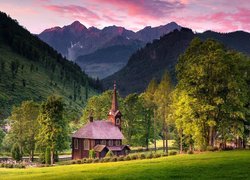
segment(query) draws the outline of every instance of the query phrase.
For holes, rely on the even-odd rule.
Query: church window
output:
[[[120,140],[116,140],[116,146],[122,145],[120,143]]]
[[[120,119],[118,118],[116,118],[116,124],[120,125],[118,124],[120,124]]]
[[[78,139],[74,139],[74,149],[78,149]]]
[[[84,150],[89,150],[89,141],[90,140],[86,139],[84,141]]]
[[[109,146],[113,146],[113,140],[109,140],[109,143],[108,141]]]
[[[101,140],[101,145],[106,145],[106,140]]]

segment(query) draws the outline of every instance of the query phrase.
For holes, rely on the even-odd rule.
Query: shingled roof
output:
[[[90,122],[81,128],[71,136],[77,138],[94,139],[124,139],[124,137],[119,128],[118,127],[113,125],[112,122],[104,120],[96,120],[92,122]]]

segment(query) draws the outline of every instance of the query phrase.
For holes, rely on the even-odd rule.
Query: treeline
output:
[[[159,83],[155,79],[150,82],[145,92],[140,94],[131,94],[123,98],[119,97],[119,108],[123,115],[122,130],[126,139],[126,143],[135,146],[143,146],[148,147],[149,142],[154,142],[156,147],[156,140],[163,139],[163,148],[167,153],[168,149],[167,139],[175,139],[180,151],[187,150],[211,150],[215,148],[225,149],[230,147],[239,148],[244,148],[249,140],[250,114],[250,62],[249,58],[240,53],[227,49],[221,44],[213,40],[207,40],[203,42],[196,37],[191,43],[188,49],[179,58],[176,70],[178,81],[176,87],[172,83],[169,74],[166,72]],[[95,119],[106,119],[107,113],[111,104],[112,91],[107,91],[101,95],[90,98],[83,112],[82,120],[85,124],[91,111]]]
[[[33,161],[35,152],[39,154],[39,158],[42,163],[53,164],[58,158],[58,152],[69,148],[69,123],[66,117],[67,109],[61,97],[55,96],[50,96],[47,100],[39,104],[33,101],[25,101],[18,107],[14,107],[10,117],[8,118],[9,132],[5,133],[1,128],[0,131],[0,149],[4,152],[10,152],[13,158],[18,161],[22,160],[22,157],[28,155],[31,161]]]
[[[32,61],[41,63],[45,68],[50,69],[51,73],[51,79],[53,79],[53,75],[57,69],[60,73],[60,78],[68,82],[75,82],[79,84],[84,85],[88,80],[89,86],[96,88],[95,89],[101,90],[101,85],[99,81],[88,77],[80,68],[78,65],[68,60],[52,48],[42,41],[36,36],[32,35],[29,31],[19,25],[17,21],[12,19],[4,13],[0,11],[0,38],[3,42],[11,47],[14,51]]]

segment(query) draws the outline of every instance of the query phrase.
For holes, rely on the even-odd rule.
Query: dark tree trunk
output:
[[[50,154],[51,152],[51,165],[55,164],[54,163],[54,150],[52,148]]]
[[[163,152],[165,152],[165,140],[164,131],[163,134],[162,138],[163,146]]]
[[[166,142],[166,147],[165,151],[168,155],[168,127],[166,123],[165,132],[165,136],[164,134]]]
[[[182,133],[181,131],[180,142],[180,154],[182,154],[183,150],[183,140]]]
[[[155,110],[154,112],[154,118],[153,116],[154,120],[154,151],[156,152],[157,149],[156,144],[156,123]]]
[[[213,126],[210,126],[209,133],[209,146],[213,146],[212,147],[214,146],[213,139]]]

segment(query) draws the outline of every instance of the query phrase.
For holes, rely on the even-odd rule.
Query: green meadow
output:
[[[38,168],[16,169],[10,169],[0,168],[0,179],[54,179],[250,179],[250,150],[240,150],[238,151],[208,152],[197,154],[187,155],[189,154],[164,157],[153,159],[138,160],[119,162],[115,162],[91,164],[70,165],[50,167]]]

